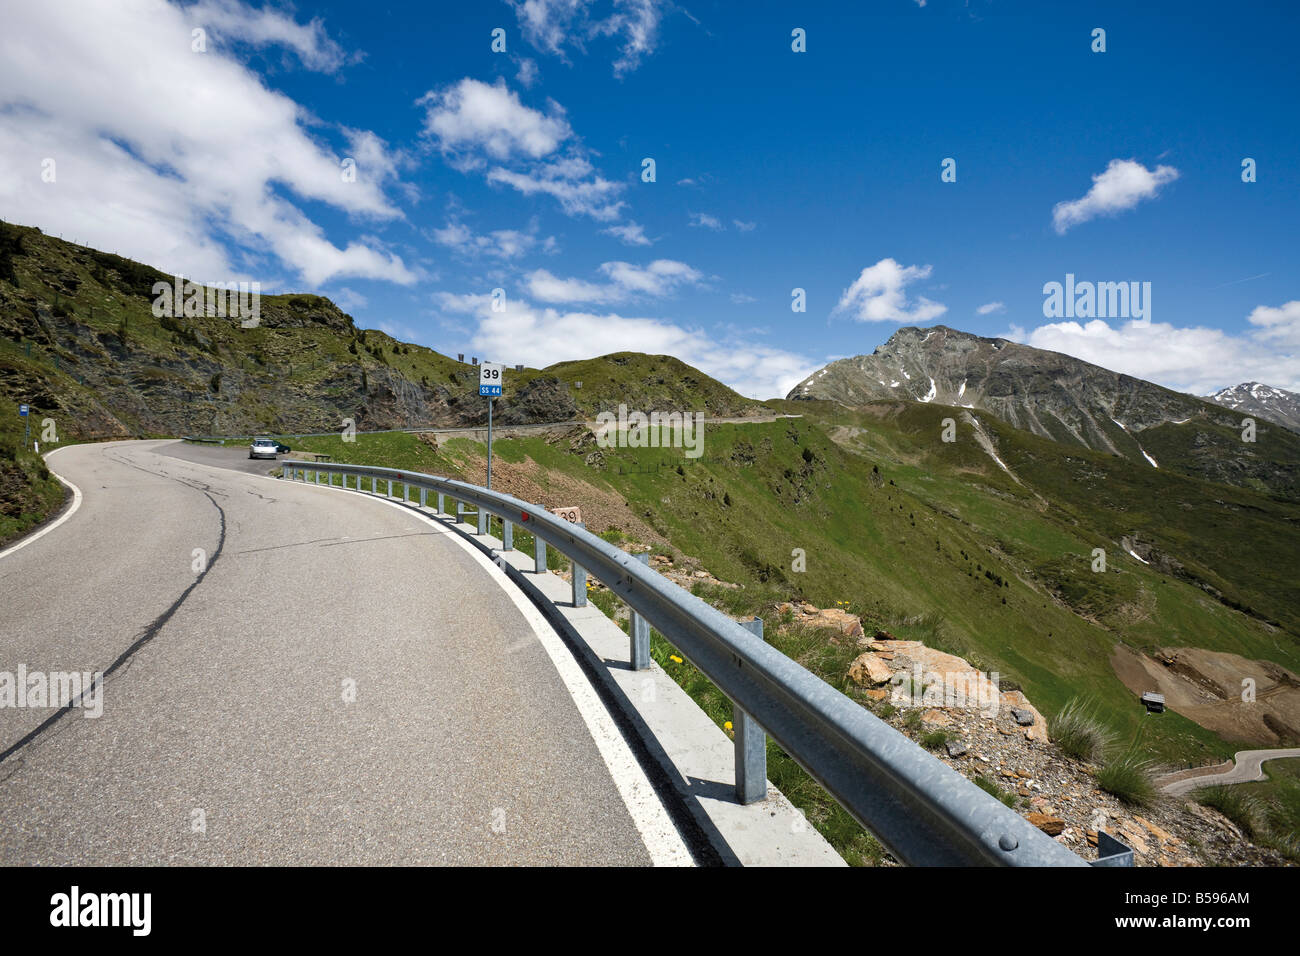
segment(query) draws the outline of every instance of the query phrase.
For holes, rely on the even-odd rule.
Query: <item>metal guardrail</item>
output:
[[[373,494],[384,481],[389,498],[400,483],[402,500],[410,501],[410,489],[419,489],[419,505],[426,506],[429,491],[437,494],[436,511],[445,514],[448,497],[458,503],[453,513],[463,518],[465,503],[477,508],[477,534],[486,534],[489,514],[502,519],[502,548],[513,550],[513,525],[529,530],[535,538],[535,571],[546,572],[546,546],[554,547],[574,561],[573,604],[586,604],[585,579],[589,572],[634,610],[629,654],[634,669],[649,668],[649,626],[653,626],[691,661],[743,712],[736,721],[737,795],[744,803],[763,797],[766,777],[761,733],[765,731],[900,861],[912,865],[1085,866],[1084,860],[865,709],[762,640],[760,636],[664,578],[635,557],[534,504],[456,480],[380,467],[284,460],[284,478],[332,485],[336,474],[345,489],[351,477],[358,492],[367,478]],[[1092,865],[1132,865],[1132,851],[1110,838],[1102,847],[1109,855]]]

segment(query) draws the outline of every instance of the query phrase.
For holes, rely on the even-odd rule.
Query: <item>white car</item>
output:
[[[276,460],[279,449],[279,443],[270,439],[255,439],[250,446],[249,451],[249,459],[266,458]]]

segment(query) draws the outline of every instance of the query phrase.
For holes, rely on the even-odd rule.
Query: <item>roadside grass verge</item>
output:
[[[60,509],[69,493],[50,471],[42,457],[24,445],[22,426],[7,425],[0,429],[0,549],[6,547],[55,515]]]

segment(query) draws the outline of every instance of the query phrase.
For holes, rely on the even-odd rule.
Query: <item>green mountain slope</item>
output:
[[[477,394],[478,368],[424,347],[400,342],[381,332],[362,329],[327,298],[311,295],[263,295],[259,326],[245,329],[237,319],[208,316],[157,318],[152,313],[154,283],[173,279],[146,265],[43,235],[38,229],[0,224],[0,399],[31,404],[43,416],[55,416],[63,433],[74,438],[342,430],[346,418],[361,430],[436,425],[475,425],[487,421],[486,403]],[[542,369],[507,370],[503,395],[496,403],[495,414],[503,424],[572,420],[625,402],[633,407],[690,409],[721,416],[755,413],[761,407],[670,357],[624,353]]]
[[[1144,750],[1176,765],[1227,753],[1232,745],[1177,714],[1149,723],[1110,664],[1115,647],[1191,646],[1223,650],[1300,669],[1296,615],[1295,538],[1276,533],[1300,515],[1296,506],[1133,464],[1124,459],[1057,445],[982,415],[1001,457],[1018,476],[1018,485],[970,438],[936,447],[941,415],[962,411],[904,402],[852,413],[830,404],[799,402],[807,418],[707,426],[704,455],[692,461],[678,449],[599,448],[589,433],[498,441],[494,475],[501,486],[548,506],[580,504],[592,529],[670,545],[722,579],[746,585],[741,592],[707,593],[733,612],[770,614],[777,601],[799,598],[823,607],[846,601],[867,623],[959,653],[1017,683],[1049,714],[1079,694],[1095,698],[1124,740],[1142,739]],[[332,438],[306,439],[302,445],[345,461],[384,462],[482,481],[483,446],[461,438],[435,448],[412,435],[361,437],[352,445]],[[1093,548],[1103,548],[1109,558],[1105,574],[1090,570]],[[1262,539],[1260,554],[1244,554],[1241,536]],[[1149,565],[1127,554],[1122,539],[1147,553]],[[795,571],[797,549],[806,556],[806,572]],[[844,687],[845,674],[822,675]]]
[[[883,400],[908,400],[985,411],[1016,427],[1060,443],[1128,457],[1131,461],[1217,482],[1243,486],[1300,501],[1300,435],[1265,418],[1257,419],[1254,441],[1244,439],[1243,421],[1247,413],[1099,367],[1071,356],[939,326],[902,328],[871,354],[836,360],[795,387],[787,397],[796,400],[829,400],[852,408]]]

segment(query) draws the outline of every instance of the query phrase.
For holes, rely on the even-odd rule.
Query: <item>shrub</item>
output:
[[[1049,735],[1061,750],[1068,755],[1093,764],[1101,760],[1112,741],[1111,735],[1097,715],[1094,706],[1073,697],[1049,723]]]
[[[1131,751],[1106,762],[1097,773],[1097,780],[1101,789],[1117,797],[1125,803],[1136,806],[1147,806],[1155,801],[1157,793],[1153,778],[1151,761],[1142,759],[1135,753]]]
[[[1218,785],[1209,787],[1199,788],[1193,792],[1196,802],[1217,810],[1239,827],[1251,838],[1257,837],[1262,830],[1263,814],[1259,801],[1238,787],[1229,785]]]
[[[944,747],[949,741],[949,736],[946,731],[940,730],[936,730],[924,735],[921,739],[921,744],[927,748],[933,750],[938,750]]]

